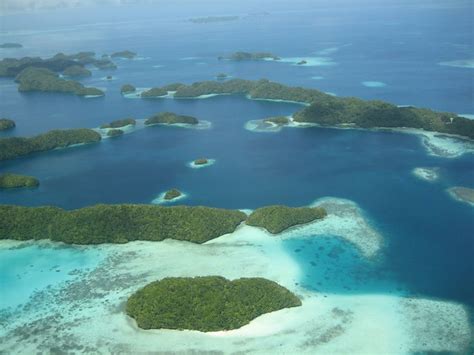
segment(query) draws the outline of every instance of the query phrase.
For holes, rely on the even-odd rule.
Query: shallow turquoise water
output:
[[[1,163],[0,170],[35,175],[42,181],[38,190],[0,192],[0,202],[27,205],[53,204],[70,209],[97,203],[149,203],[163,191],[176,186],[190,195],[179,203],[232,208],[253,208],[270,204],[307,205],[319,197],[332,196],[353,200],[360,206],[385,238],[386,248],[382,262],[374,266],[366,265],[351,248],[325,238],[311,246],[297,240],[287,243],[288,250],[307,271],[303,284],[324,292],[394,292],[394,284],[403,284],[411,293],[474,304],[474,212],[470,206],[455,201],[444,191],[454,184],[474,188],[474,155],[451,159],[428,156],[417,137],[398,133],[339,130],[322,128],[286,129],[274,134],[259,134],[243,129],[248,120],[293,113],[302,107],[292,104],[245,100],[238,96],[217,97],[206,100],[130,100],[119,95],[120,86],[129,82],[141,88],[179,81],[188,83],[200,80],[212,80],[219,71],[243,79],[267,78],[288,84],[316,88],[343,96],[354,96],[455,112],[474,113],[472,69],[442,66],[437,63],[472,57],[473,49],[470,7],[462,6],[464,2],[440,2],[439,6],[392,5],[389,12],[385,7],[354,8],[328,5],[318,9],[308,1],[282,2],[262,2],[257,8],[271,8],[270,15],[246,16],[258,12],[254,5],[244,1],[237,7],[229,4],[214,8],[217,13],[240,13],[244,18],[235,22],[197,25],[186,22],[185,18],[208,14],[201,8],[170,5],[159,14],[145,7],[114,9],[104,18],[87,10],[63,11],[3,18],[2,41],[20,41],[26,48],[0,53],[0,56],[47,55],[62,51],[70,53],[82,50],[95,50],[98,54],[124,49],[136,50],[145,60],[121,61],[112,81],[101,80],[108,72],[96,71],[83,83],[107,88],[106,98],[88,100],[63,95],[19,94],[11,79],[0,79],[2,115],[16,119],[17,129],[0,135],[32,135],[54,128],[93,127],[124,116],[143,118],[160,111],[173,111],[213,122],[212,129],[204,131],[155,127],[94,145],[53,152]],[[237,63],[217,61],[217,56],[238,50],[271,51],[283,57],[325,57],[336,65],[296,66],[288,63],[256,62]],[[421,182],[410,173],[414,167],[440,167],[441,179],[436,183]],[[216,159],[216,164],[206,169],[190,169],[185,163],[202,156]],[[319,242],[326,248],[343,248],[337,259],[319,252]],[[358,275],[346,270],[362,270],[367,285],[356,283]],[[360,84],[367,81],[384,82],[385,87],[367,87]],[[32,261],[41,260],[41,250],[32,249],[29,254]],[[12,287],[24,287],[12,271],[10,279]],[[331,266],[323,275],[310,262]],[[54,281],[58,275],[52,270],[38,276],[39,283],[46,274]],[[61,259],[60,269],[67,269],[67,259]]]
[[[6,249],[0,249],[0,287],[1,291],[0,304],[0,311],[8,308],[12,309],[19,305],[24,303],[36,292],[44,291],[46,288],[59,286],[64,282],[73,279],[78,272],[91,270],[97,266],[100,261],[104,259],[104,254],[98,249],[89,249],[74,247],[29,245],[18,248]]]

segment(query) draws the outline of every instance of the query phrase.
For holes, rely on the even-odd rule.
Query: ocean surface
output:
[[[376,266],[367,264],[353,247],[328,237],[309,244],[307,239],[286,241],[286,247],[306,272],[302,284],[313,290],[337,293],[391,293],[400,285],[410,294],[455,301],[474,307],[474,208],[453,200],[445,190],[453,185],[474,188],[474,155],[466,154],[454,159],[430,156],[417,136],[399,133],[322,128],[284,129],[276,133],[258,133],[243,129],[247,121],[278,115],[290,115],[303,107],[297,104],[250,100],[240,96],[222,96],[199,100],[129,99],[120,96],[120,86],[127,83],[144,88],[171,83],[213,80],[220,71],[241,79],[268,79],[287,84],[315,88],[341,96],[352,96],[473,115],[473,68],[438,64],[474,58],[470,2],[451,1],[375,5],[357,8],[346,2],[322,2],[320,7],[309,1],[281,2],[241,2],[239,7],[220,3],[213,14],[191,4],[185,8],[168,3],[164,8],[132,7],[51,11],[39,14],[2,16],[0,42],[21,42],[25,48],[0,50],[0,57],[46,56],[92,50],[99,55],[126,49],[139,53],[139,59],[115,61],[119,67],[116,71],[96,71],[82,83],[106,89],[106,97],[90,99],[58,94],[19,94],[13,79],[0,79],[0,115],[16,120],[17,128],[0,136],[29,136],[57,128],[94,127],[122,117],[145,118],[162,110],[190,115],[212,122],[211,129],[201,130],[172,127],[152,127],[97,144],[54,151],[0,163],[0,173],[7,171],[37,176],[42,184],[37,190],[0,191],[0,203],[32,206],[54,205],[69,209],[100,203],[149,203],[165,190],[175,187],[189,195],[180,204],[251,209],[271,204],[306,205],[326,195],[355,201],[385,240],[384,254]],[[65,281],[56,276],[55,265],[64,272],[82,265],[95,265],[98,255],[77,255],[78,251],[66,247],[52,250],[50,258],[44,249],[33,248],[0,250],[0,286],[13,289],[20,288],[23,278],[16,277],[46,259],[44,279],[29,290]],[[269,51],[285,59],[281,62],[219,62],[216,57],[238,51]],[[439,167],[440,180],[433,184],[419,179],[411,173],[415,167]],[[200,24],[189,22],[188,18],[212,15],[240,15],[237,21]],[[185,164],[201,156],[216,159],[215,165],[202,169],[191,169]],[[0,307],[15,306],[19,301],[8,296]],[[293,65],[298,59],[307,59],[309,66]],[[318,269],[318,263],[326,266],[324,275]],[[111,74],[114,80],[103,80]]]

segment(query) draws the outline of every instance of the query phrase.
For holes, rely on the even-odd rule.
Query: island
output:
[[[23,175],[9,173],[0,174],[0,189],[21,188],[28,188],[35,187],[39,186],[39,180],[31,176],[27,176]]]
[[[0,77],[15,77],[23,70],[30,67],[45,68],[57,73],[61,73],[68,68],[74,66],[79,66],[83,67],[87,65],[93,65],[99,68],[106,69],[114,69],[116,65],[107,58],[96,59],[94,52],[80,52],[75,54],[67,55],[63,53],[59,53],[50,58],[45,59],[38,57],[24,57],[19,59],[13,58],[5,58],[0,61]]]
[[[136,90],[135,86],[134,86],[130,84],[126,84],[121,87],[121,94],[127,94],[135,92]]]
[[[167,239],[172,239],[191,242],[200,244],[210,240],[232,232],[246,219],[246,214],[240,211],[203,207],[178,206],[168,207],[152,205],[135,205],[131,204],[115,205],[101,204],[74,210],[66,210],[56,207],[49,206],[35,207],[27,207],[11,205],[0,205],[0,214],[2,218],[0,225],[0,239],[25,240],[37,240],[44,239],[71,244],[82,244],[125,243],[138,240],[147,241],[161,241]]]
[[[112,58],[132,59],[138,55],[134,52],[127,50],[123,50],[125,51],[121,51],[113,53],[111,55]]]
[[[16,127],[16,125],[14,121],[10,119],[4,118],[0,118],[0,131],[3,131],[12,129]]]
[[[318,90],[300,87],[291,87],[264,79],[256,81],[237,79],[232,79],[227,81],[205,81],[179,86],[174,94],[174,98],[196,98],[204,95],[217,94],[234,94],[245,95],[251,99],[276,100],[288,101],[301,103],[307,106],[293,115],[294,122],[315,124],[320,126],[366,128],[412,128],[441,133],[461,136],[474,139],[474,121],[460,116],[454,113],[433,111],[429,109],[412,107],[402,107],[382,101],[374,100],[368,101],[351,97],[336,97],[322,92]]]
[[[12,159],[20,157],[34,153],[48,151],[59,148],[63,148],[75,145],[99,142],[101,139],[101,135],[97,132],[91,129],[68,129],[66,130],[53,130],[46,133],[31,137],[12,137],[0,138],[0,161]]]
[[[6,49],[21,48],[23,47],[23,45],[19,43],[2,43],[4,44],[0,44],[0,48],[2,49]]]
[[[106,94],[103,91],[99,89],[91,87],[85,87],[79,82],[72,80],[67,80],[60,78],[57,74],[50,70],[45,68],[28,67],[16,76],[15,81],[19,84],[18,91],[23,92],[29,92],[33,91],[46,92],[65,93],[74,94],[80,96],[102,96]]]
[[[253,53],[249,52],[245,52],[239,51],[227,56],[222,56],[218,57],[219,60],[242,61],[247,61],[270,60],[279,60],[282,59],[278,56],[268,52],[257,52]]]
[[[325,209],[320,207],[303,207],[295,208],[279,205],[270,206],[259,208],[251,213],[246,222],[247,225],[263,228],[274,235],[280,233],[291,227],[309,223],[323,218],[327,216],[327,213]]]
[[[205,165],[209,163],[208,159],[202,158],[194,160],[194,165]]]
[[[107,136],[113,138],[111,137],[115,137],[120,136],[124,134],[124,131],[120,129],[111,129],[107,131]]]
[[[461,187],[457,186],[459,187],[452,187],[447,190],[452,197],[458,201],[467,203],[471,205],[472,206],[474,206],[474,189],[465,187]]]
[[[198,119],[192,116],[183,115],[179,115],[171,112],[164,112],[153,115],[145,121],[145,125],[150,126],[148,125],[163,124],[184,124],[195,125],[199,123]]]
[[[144,91],[139,95],[143,98],[154,98],[164,96],[168,94],[168,90],[167,90],[164,88],[151,88],[151,89]]]
[[[123,119],[115,120],[107,124],[104,124],[100,126],[101,129],[114,128],[119,128],[124,127],[128,125],[136,125],[136,120],[133,118],[125,118]]]
[[[239,19],[239,16],[209,16],[207,17],[202,17],[192,18],[188,20],[190,22],[200,24],[212,23],[223,22],[235,21]]]
[[[106,80],[112,80],[113,78],[113,76],[109,75],[107,77],[106,75]]]
[[[63,71],[63,75],[71,77],[87,77],[92,75],[91,71],[79,65],[74,65],[69,67],[68,67]]]
[[[164,200],[169,201],[179,198],[182,194],[180,191],[174,188],[172,189],[167,191],[164,195]]]
[[[240,328],[261,315],[287,308],[302,306],[300,299],[287,289],[272,281],[262,278],[242,278],[231,281],[219,276],[190,277],[169,277],[151,283],[136,292],[127,300],[126,313],[136,321],[138,326],[143,329],[163,329],[194,330],[205,332],[228,330]]]
[[[219,80],[224,80],[228,78],[228,75],[225,73],[220,73],[216,75],[216,79]]]
[[[290,123],[290,119],[288,117],[284,116],[276,116],[274,117],[270,117],[263,120],[263,122],[273,124],[279,126],[287,125]]]
[[[295,64],[299,65],[303,65],[307,64],[307,61],[306,60],[302,60],[297,63]]]

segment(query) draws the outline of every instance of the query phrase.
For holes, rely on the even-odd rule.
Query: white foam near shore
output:
[[[181,195],[172,199],[165,199],[166,192],[163,192],[150,202],[153,204],[160,205],[176,203],[177,202],[185,199],[189,196],[185,193],[181,192]]]
[[[439,168],[430,168],[416,167],[418,168],[414,168],[412,172],[414,176],[415,176],[420,179],[431,182],[435,181],[439,179]]]
[[[385,83],[377,81],[364,81],[360,83],[362,84],[362,85],[369,88],[376,88],[385,87],[386,85]]]
[[[474,189],[469,188],[465,187],[456,186],[448,189],[447,190],[447,191],[451,197],[457,201],[461,202],[466,203],[474,207]]]
[[[195,164],[195,161],[192,161],[186,164],[189,167],[195,169],[200,169],[208,167],[213,165],[217,162],[216,161],[215,159],[207,159],[207,162],[203,164]]]
[[[474,114],[470,114],[464,113],[462,114],[457,114],[461,117],[469,119],[474,120]]]
[[[281,131],[284,127],[293,128],[300,128],[313,127],[318,126],[311,123],[299,122],[294,121],[293,116],[286,116],[290,121],[286,124],[279,124],[269,121],[265,119],[251,120],[246,122],[244,126],[246,130],[254,132],[269,133],[276,133]]]
[[[447,61],[438,63],[439,65],[460,68],[474,69],[474,59],[462,59],[464,60],[459,60]]]
[[[310,56],[308,57],[284,57],[274,62],[279,62],[288,63],[292,65],[299,66],[333,66],[338,64],[332,60],[334,59],[328,57],[322,56],[318,56],[314,57]],[[273,59],[270,61],[274,61]]]
[[[303,273],[300,265],[284,247],[284,239],[292,236],[272,236],[260,229],[244,225],[231,234],[225,235],[200,245],[172,240],[160,242],[133,242],[122,245],[104,245],[109,257],[98,267],[90,272],[81,273],[78,279],[65,283],[60,289],[50,289],[37,295],[31,303],[8,317],[0,334],[2,350],[8,353],[34,353],[56,349],[67,349],[71,352],[120,353],[141,353],[154,352],[185,353],[236,352],[262,354],[322,354],[335,353],[386,354],[408,354],[414,352],[441,351],[462,352],[470,341],[469,317],[463,307],[454,303],[382,294],[334,294],[309,291],[298,285]],[[125,301],[135,291],[150,282],[169,276],[197,276],[220,275],[229,279],[258,276],[273,280],[297,294],[302,300],[302,306],[265,314],[255,319],[242,328],[230,331],[206,333],[194,331],[162,330],[141,330],[124,312]],[[355,205],[345,200],[326,199],[318,202],[328,208],[330,221],[332,213],[338,217],[338,224],[334,220],[318,231],[348,239],[364,222],[362,214],[354,225],[354,212],[343,212],[348,208],[353,211]],[[348,227],[342,229],[337,226],[341,223]],[[375,250],[364,245],[363,250]],[[302,237],[304,228],[297,230]],[[315,233],[313,227],[306,232]]]

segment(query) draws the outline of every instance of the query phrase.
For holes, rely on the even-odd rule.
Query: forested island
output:
[[[134,86],[130,84],[126,84],[121,87],[121,94],[126,94],[135,92],[136,90],[135,86]]]
[[[317,90],[299,87],[291,87],[264,79],[256,81],[237,79],[232,79],[227,81],[209,81],[197,82],[190,85],[178,84],[174,94],[174,98],[193,98],[211,94],[237,94],[246,95],[252,99],[280,100],[304,103],[307,107],[293,115],[294,122],[311,123],[327,126],[335,126],[369,128],[413,128],[474,138],[474,121],[460,116],[454,113],[438,112],[429,109],[410,107],[400,107],[386,102],[375,100],[368,101],[351,97],[335,97]]]
[[[14,121],[10,119],[4,118],[0,118],[0,131],[3,131],[12,129],[16,127],[16,125]]]
[[[290,119],[288,117],[284,116],[277,116],[273,117],[270,117],[263,120],[263,122],[268,123],[269,123],[280,126],[289,124],[290,123]]]
[[[145,125],[164,124],[186,124],[195,125],[199,123],[198,119],[192,116],[183,115],[179,115],[171,112],[163,112],[156,114],[149,118],[145,120]]]
[[[107,132],[107,136],[113,138],[111,137],[116,137],[120,136],[124,134],[124,131],[120,129],[111,129]]]
[[[39,186],[39,180],[34,177],[30,176],[15,174],[9,173],[0,174],[0,189],[21,188],[28,188],[35,187]]]
[[[223,22],[235,21],[239,19],[239,16],[210,16],[206,17],[202,17],[192,18],[188,20],[190,22],[200,24]]]
[[[263,228],[273,234],[277,234],[282,232],[291,227],[312,222],[319,219],[322,219],[328,215],[324,208],[316,207],[306,207],[294,208],[278,205],[274,206],[269,206],[258,209],[251,213],[246,222],[247,225]]]
[[[114,128],[119,128],[124,127],[128,125],[134,125],[136,124],[136,120],[133,118],[125,118],[123,119],[115,120],[107,124],[101,125],[100,127],[101,129]]]
[[[23,46],[23,45],[19,43],[15,43],[11,42],[12,43],[6,43],[0,44],[0,48],[3,49],[7,49],[22,48]]]
[[[41,68],[45,68],[56,73],[61,73],[69,67],[78,66],[83,67],[87,65],[93,65],[100,69],[112,69],[116,68],[115,64],[107,58],[96,59],[94,52],[79,52],[79,53],[68,55],[61,53],[59,53],[52,57],[45,59],[38,57],[24,57],[19,59],[11,58],[5,58],[0,61],[0,77],[15,77],[23,70],[30,67]]]
[[[239,51],[226,56],[222,56],[218,57],[219,60],[242,61],[247,61],[270,60],[278,60],[282,59],[280,57],[269,52],[257,52],[253,53],[249,52],[245,52]]]
[[[137,56],[137,53],[127,50],[123,50],[125,51],[121,51],[113,53],[111,55],[112,58],[132,59]]]
[[[175,188],[174,188],[170,190],[169,190],[165,193],[163,198],[167,201],[171,201],[180,197],[181,195],[182,197],[182,192]]]
[[[91,71],[79,65],[73,65],[69,67],[68,67],[63,71],[63,75],[71,77],[88,77],[92,75]]]
[[[53,130],[46,133],[31,137],[14,137],[0,138],[0,161],[12,159],[38,152],[48,151],[59,148],[64,148],[72,145],[93,143],[101,141],[101,135],[92,129],[69,129],[67,130]]]
[[[18,91],[23,92],[37,91],[42,92],[71,93],[80,96],[103,96],[104,92],[99,89],[91,87],[85,87],[79,82],[72,80],[67,80],[60,78],[57,74],[50,70],[45,68],[27,67],[16,76],[15,81],[19,84]]]
[[[301,302],[299,298],[287,289],[272,281],[262,278],[242,278],[231,281],[219,276],[165,278],[149,284],[132,295],[128,300],[126,306],[126,313],[136,320],[138,326],[143,329],[161,329],[196,330],[204,332],[237,329],[247,324],[252,320],[263,314],[287,308],[301,306]]]
[[[36,240],[45,239],[72,244],[124,243],[137,240],[160,241],[167,239],[173,239],[187,241],[195,243],[202,243],[234,231],[240,223],[246,219],[246,215],[240,211],[203,207],[197,207],[179,206],[167,207],[152,205],[134,205],[130,204],[116,205],[106,205],[102,204],[75,210],[64,210],[60,208],[48,206],[42,207],[26,207],[10,205],[0,205],[0,214],[2,218],[0,225],[0,239],[27,240]]]

